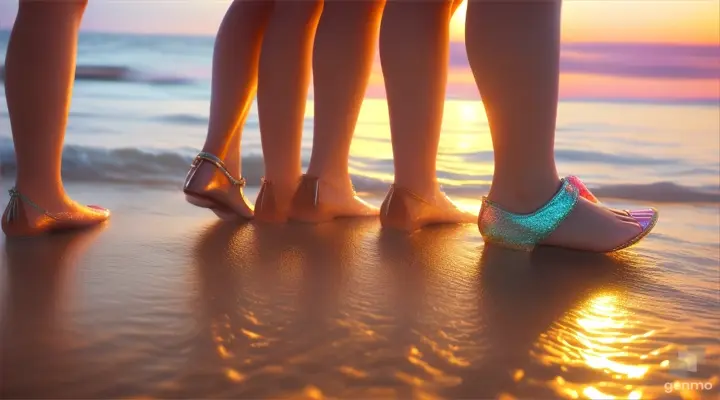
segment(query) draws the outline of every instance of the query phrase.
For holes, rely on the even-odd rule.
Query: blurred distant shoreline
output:
[[[563,42],[562,47],[560,96],[562,101],[603,102],[638,104],[676,104],[720,107],[720,48],[712,44],[585,42]],[[199,84],[209,87],[214,36],[210,35],[120,33],[84,31],[80,35],[76,80],[81,81],[130,82],[156,85]],[[473,85],[464,43],[450,42],[450,65],[447,90],[447,97],[451,99],[480,100],[477,90]],[[381,69],[377,64],[366,94],[367,98],[385,98]],[[8,29],[0,31],[0,79],[4,80],[4,59],[9,33]]]
[[[673,49],[625,44],[566,44],[565,66],[572,71],[562,76],[558,113],[556,158],[564,173],[580,175],[599,196],[632,200],[693,203],[720,202],[719,115],[720,96],[704,76],[709,76],[708,67],[717,63],[706,50],[682,46]],[[95,33],[81,33],[66,145],[63,160],[63,175],[66,180],[139,184],[178,187],[204,139],[208,124],[213,37]],[[448,75],[442,139],[438,160],[438,176],[449,195],[474,197],[486,192],[492,179],[493,156],[489,125],[469,69],[463,43],[453,43],[451,50],[451,69]],[[388,111],[380,65],[376,65],[355,131],[350,163],[357,190],[383,195],[392,179],[393,169]],[[250,183],[258,183],[264,172],[258,114],[254,104],[242,131],[243,173]],[[10,124],[4,96],[0,96],[0,168],[3,179],[10,179],[15,169]],[[314,102],[311,84],[303,126],[302,161],[308,162],[312,146]],[[0,53],[7,44],[8,35],[0,32]]]
[[[177,84],[192,83],[191,79],[179,77],[147,77],[141,72],[126,66],[114,65],[77,65],[75,81],[116,82],[125,82],[146,83],[155,85],[162,84]],[[716,99],[699,98],[693,99],[664,99],[642,98],[603,98],[581,97],[566,97],[561,97],[560,101],[567,102],[596,103],[633,104],[668,105],[687,105],[716,107],[720,106],[720,98]],[[465,96],[459,96],[447,95],[447,100],[478,100],[475,98],[469,98]],[[5,66],[0,64],[0,85],[5,82]],[[370,92],[368,98],[384,98],[384,96],[374,96]],[[312,99],[311,93],[308,99]]]

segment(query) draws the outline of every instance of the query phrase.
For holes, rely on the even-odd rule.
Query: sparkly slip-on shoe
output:
[[[538,210],[529,214],[515,214],[504,210],[497,204],[483,197],[481,210],[478,219],[478,227],[485,242],[525,251],[531,251],[554,231],[574,209],[580,196],[580,190],[567,179],[563,179],[561,187],[549,202]],[[614,252],[631,246],[643,239],[654,227],[658,218],[657,210],[652,209],[650,214],[628,214],[636,220],[642,229],[640,233],[621,245],[602,252]]]

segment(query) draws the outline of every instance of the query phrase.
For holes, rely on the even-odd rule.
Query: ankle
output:
[[[39,204],[39,202],[50,204],[56,204],[66,202],[68,197],[62,184],[53,183],[51,184],[43,184],[35,182],[30,183],[26,183],[22,181],[18,181],[15,186],[16,190],[25,197]]]
[[[427,180],[407,179],[409,180],[395,179],[394,186],[407,190],[417,195],[426,201],[433,202],[435,198],[440,192],[440,187],[437,179],[433,177],[432,179]]]
[[[301,174],[296,176],[294,175],[290,177],[286,176],[265,176],[264,179],[272,184],[273,189],[277,195],[285,197],[289,194],[291,196],[297,188],[300,181]]]
[[[488,199],[498,204],[508,211],[514,213],[525,214],[534,212],[552,198],[558,190],[560,186],[560,178],[540,182],[536,181],[524,182],[520,182],[516,181],[509,184],[502,182],[493,182],[490,191],[488,195]]]
[[[333,189],[345,192],[352,191],[353,187],[352,181],[350,176],[348,172],[328,171],[323,171],[319,173],[313,173],[312,171],[308,170],[307,176],[312,176],[317,178],[321,185],[331,186]]]
[[[342,163],[338,162],[314,162],[311,160],[308,166],[306,174],[310,176],[313,176],[329,182],[341,182],[349,179],[349,168],[347,162]]]
[[[207,153],[212,155],[218,158],[224,162],[227,157],[227,153],[224,149],[220,149],[216,147],[212,146],[205,146],[199,151],[202,153]]]

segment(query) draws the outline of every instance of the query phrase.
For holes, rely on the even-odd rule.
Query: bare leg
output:
[[[349,174],[348,164],[352,139],[374,60],[384,0],[350,1],[326,1],[318,27],[314,45],[313,70],[315,117],[312,155],[307,173],[311,176],[318,178],[322,188],[322,200],[333,204],[332,214],[339,216],[360,216],[376,214],[378,210],[355,196]]]
[[[240,148],[242,130],[257,89],[260,52],[264,32],[273,9],[273,3],[269,1],[235,0],[228,9],[222,22],[217,35],[214,52],[210,115],[208,131],[203,151],[215,155],[224,161],[230,173],[236,177],[241,177]],[[243,217],[252,217],[252,210],[241,191],[234,188],[231,183],[216,167],[209,163],[202,163],[186,187],[192,192],[207,195],[220,200],[237,215]]]
[[[277,2],[264,39],[260,60],[260,69],[257,100],[261,135],[265,166],[265,177],[273,186],[276,213],[272,220],[286,220],[291,200],[301,175],[301,143],[305,110],[311,74],[311,55],[315,33],[322,9],[322,1],[280,1]],[[261,214],[257,213],[256,218],[265,219]]]
[[[229,140],[227,145],[228,151],[225,157],[224,156],[225,165],[229,171],[235,176],[241,176],[242,167],[241,163],[242,159],[241,154],[242,145],[241,147],[242,135],[242,127],[239,127],[234,135],[230,136]]]
[[[547,0],[542,2],[518,2],[478,1],[469,3],[466,24],[466,46],[471,67],[487,113],[493,140],[495,167],[492,187],[488,197],[509,211],[517,213],[531,213],[550,199],[559,188],[560,182],[554,161],[554,140],[556,111],[558,99],[560,26],[561,0]],[[621,244],[639,233],[640,228],[631,217],[618,215],[605,208],[581,199],[575,210],[547,240],[547,244],[551,244],[587,250],[603,250]]]
[[[440,190],[436,176],[436,161],[444,106],[449,52],[449,24],[454,3],[447,1],[423,2],[390,2],[386,5],[380,35],[380,52],[389,109],[395,171],[395,187],[404,189],[415,194],[432,207],[424,212],[430,216],[420,224],[467,222],[474,220],[473,216],[459,211]]]
[[[79,26],[87,1],[42,2],[23,0],[20,4],[16,20],[9,40],[6,59],[5,91],[17,161],[17,191],[52,214],[66,213],[71,225],[83,226],[104,221],[109,215],[106,210],[92,209],[73,202],[65,192],[61,176],[62,150],[74,78]],[[40,223],[41,214],[23,201],[19,209],[22,215],[13,226],[6,224],[7,220],[3,217],[3,228],[8,235],[24,234],[38,233],[49,229],[51,224]]]

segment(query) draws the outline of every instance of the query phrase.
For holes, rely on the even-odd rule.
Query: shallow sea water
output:
[[[0,395],[4,398],[411,398],[712,398],[717,395],[720,360],[717,302],[717,207],[665,205],[657,233],[628,251],[606,257],[546,248],[531,255],[484,246],[475,226],[437,227],[410,236],[381,232],[376,221],[347,221],[315,226],[297,225],[277,226],[222,224],[208,213],[186,206],[178,192],[115,186],[74,185],[69,188],[81,201],[92,199],[115,210],[114,218],[105,229],[33,240],[5,242],[1,273]]]

